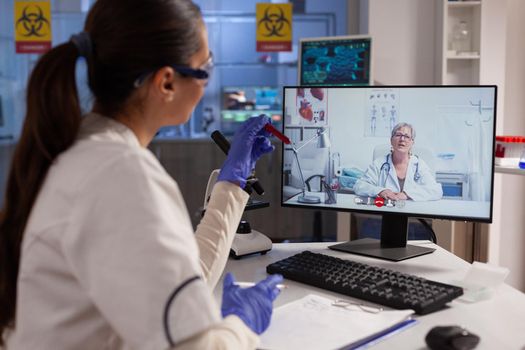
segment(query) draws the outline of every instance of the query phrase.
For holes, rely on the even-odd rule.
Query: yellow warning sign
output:
[[[51,20],[51,6],[49,1],[15,1],[14,14],[15,33],[16,53],[44,53],[50,49],[52,41]]]
[[[256,20],[257,30],[256,28],[257,51],[292,51],[292,3],[256,3]]]

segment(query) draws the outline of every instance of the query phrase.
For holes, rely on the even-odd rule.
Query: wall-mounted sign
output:
[[[15,35],[16,53],[44,53],[50,49],[52,44],[51,17],[51,6],[49,1],[15,1],[14,13]]]
[[[292,3],[256,3],[256,20],[257,30],[256,28],[257,51],[271,52],[280,51],[292,51]]]

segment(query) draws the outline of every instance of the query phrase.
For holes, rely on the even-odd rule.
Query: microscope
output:
[[[236,235],[233,242],[230,254],[233,258],[238,259],[245,256],[260,253],[265,254],[272,249],[272,242],[267,236],[260,232],[252,229],[249,223],[242,219],[238,227]],[[217,180],[220,170],[215,168],[211,173],[207,184],[203,208],[205,211],[212,190]],[[229,154],[230,142],[217,130],[210,135],[214,141],[225,154]],[[264,190],[258,181],[254,175],[248,179],[244,189],[250,196],[253,190],[260,195],[264,194]],[[270,206],[268,202],[261,201],[251,198],[246,205],[245,210],[253,210]]]
[[[244,220],[241,220],[237,229],[236,234],[231,247],[230,255],[235,259],[258,253],[265,254],[272,249],[272,242],[267,236],[260,232],[252,229],[248,221]],[[206,189],[204,203],[203,207],[205,212],[213,187],[217,180],[220,170],[216,169],[211,172]],[[245,207],[245,211],[268,207],[270,203],[250,198]]]

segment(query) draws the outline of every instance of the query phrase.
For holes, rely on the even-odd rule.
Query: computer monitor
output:
[[[381,241],[358,240],[331,247],[354,253],[395,260],[399,260],[432,252],[426,248],[406,245],[408,218],[415,217],[485,222],[492,222],[494,154],[497,86],[434,86],[326,87],[288,86],[283,88],[283,131],[293,143],[283,148],[281,204],[287,207],[326,209],[382,214]]]
[[[230,135],[234,133],[238,125],[254,115],[265,114],[271,118],[274,125],[279,126],[282,119],[282,102],[281,89],[269,86],[227,86],[222,89],[221,128],[222,132],[226,135]]]
[[[372,40],[370,36],[361,36],[339,36],[319,38],[306,38],[300,39],[299,46],[298,73],[299,75],[298,80],[300,85],[339,85],[343,86],[362,85],[372,85],[371,68],[371,52]]]

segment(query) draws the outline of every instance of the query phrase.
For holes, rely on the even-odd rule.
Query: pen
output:
[[[256,285],[256,283],[252,282],[235,282],[234,285],[238,285],[237,286],[246,288],[247,287],[252,287]],[[276,287],[281,290],[287,288],[287,285],[281,284],[277,284]]]
[[[272,124],[269,123],[264,126],[265,130],[266,130],[271,133],[282,141],[283,143],[287,144],[291,144],[291,143],[290,139],[277,130]]]

